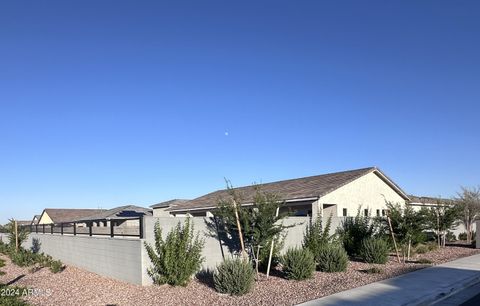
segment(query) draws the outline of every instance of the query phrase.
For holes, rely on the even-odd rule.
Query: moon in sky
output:
[[[229,132],[227,130],[224,134],[225,136],[229,136]]]

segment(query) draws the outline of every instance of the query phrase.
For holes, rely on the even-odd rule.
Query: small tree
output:
[[[446,239],[447,232],[452,229],[458,225],[458,220],[460,215],[460,211],[459,206],[457,206],[452,203],[442,203],[438,200],[436,206],[427,208],[422,208],[421,213],[424,217],[426,228],[432,230],[436,233],[438,245],[445,247]]]
[[[402,247],[404,258],[404,260],[410,256],[410,251],[412,244],[416,244],[419,242],[424,241],[425,237],[423,230],[426,228],[425,223],[425,217],[422,212],[417,212],[409,205],[403,205],[387,202],[386,205],[388,209],[388,216],[390,219],[394,235]],[[386,221],[382,219],[384,231],[391,235],[389,226],[385,225]]]
[[[203,260],[201,254],[204,244],[204,240],[200,239],[198,233],[194,237],[194,229],[189,218],[187,218],[183,225],[179,222],[176,227],[169,232],[164,240],[162,237],[162,230],[159,222],[156,223],[154,229],[155,243],[154,248],[145,241],[145,248],[153,266],[146,271],[153,280],[155,284],[169,284],[175,286],[186,286],[191,277],[200,269]]]
[[[230,197],[220,199],[214,212],[218,235],[220,240],[229,248],[231,252],[238,253],[241,251],[240,238],[238,225],[235,210],[236,208],[246,251],[253,260],[258,259],[260,268],[265,268],[267,265],[271,244],[274,243],[273,258],[274,265],[279,261],[279,254],[283,241],[283,230],[292,226],[286,226],[280,221],[288,215],[276,213],[285,203],[275,194],[262,192],[258,187],[254,187],[256,192],[253,201],[252,205],[246,206],[238,205],[244,202],[241,195],[227,183]],[[211,223],[208,227],[212,228]]]
[[[14,219],[10,219],[8,224],[5,227],[6,230],[8,234],[9,240],[9,245],[11,248],[15,248],[16,243],[16,233],[18,238],[18,245],[20,249],[21,247],[23,242],[27,240],[29,233],[26,228],[17,225],[17,234],[15,228],[15,221]]]
[[[458,197],[456,200],[459,206],[461,211],[460,218],[461,223],[463,223],[466,229],[467,237],[467,242],[471,243],[472,239],[472,235],[473,225],[475,221],[480,219],[480,187],[476,187],[472,188],[461,187],[461,192],[458,193]]]

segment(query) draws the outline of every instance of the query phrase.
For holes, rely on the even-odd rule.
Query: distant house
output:
[[[177,206],[181,204],[184,204],[190,200],[182,199],[174,199],[172,200],[171,200],[155,204],[150,206],[153,210],[153,216],[155,217],[159,217],[170,216],[169,209],[172,209]]]
[[[40,219],[40,215],[34,215],[33,220],[32,218],[31,224],[32,226],[37,225]]]
[[[82,223],[91,224],[98,227],[105,226],[109,226],[112,221],[114,226],[138,226],[138,218],[145,216],[152,216],[153,214],[151,209],[133,205],[124,205],[126,206],[121,206],[107,210],[102,210],[93,214],[86,216],[74,219],[73,221]]]
[[[71,222],[80,218],[86,217],[106,210],[102,209],[76,209],[54,208],[45,208],[39,218],[38,225],[49,224],[55,224]]]
[[[426,208],[446,205],[450,205],[455,204],[453,200],[437,197],[417,196],[413,195],[409,195],[410,201],[407,203],[411,206],[416,210],[420,210],[422,207],[426,207]]]
[[[386,202],[405,204],[410,200],[407,194],[394,182],[379,169],[375,167],[366,168],[300,178],[243,187],[233,189],[242,198],[241,205],[248,206],[253,202],[257,188],[264,192],[276,194],[282,200],[286,202],[283,210],[297,216],[314,216],[320,214],[327,216],[355,216],[361,208],[361,214],[369,214],[375,216],[384,215],[386,210]],[[188,214],[194,216],[204,216],[208,213],[214,211],[219,200],[232,198],[228,190],[219,190],[189,201],[184,201],[165,209],[171,214],[177,216],[184,216]]]

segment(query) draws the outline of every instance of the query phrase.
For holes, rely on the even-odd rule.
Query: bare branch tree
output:
[[[472,235],[473,225],[475,221],[480,219],[480,187],[466,188],[468,187],[461,187],[462,190],[458,194],[457,202],[461,209],[461,217],[460,221],[465,225],[467,236],[467,243],[471,243],[472,239]]]

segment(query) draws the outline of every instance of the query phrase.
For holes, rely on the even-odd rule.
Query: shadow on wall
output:
[[[232,233],[232,235],[228,235],[223,225],[217,217],[213,216],[214,217],[206,218],[204,219],[207,229],[206,235],[213,238],[217,239],[220,245],[220,249],[222,254],[222,258],[225,259],[225,255],[222,246],[226,246],[230,254],[238,254],[241,252],[241,248],[239,236],[237,232]]]

